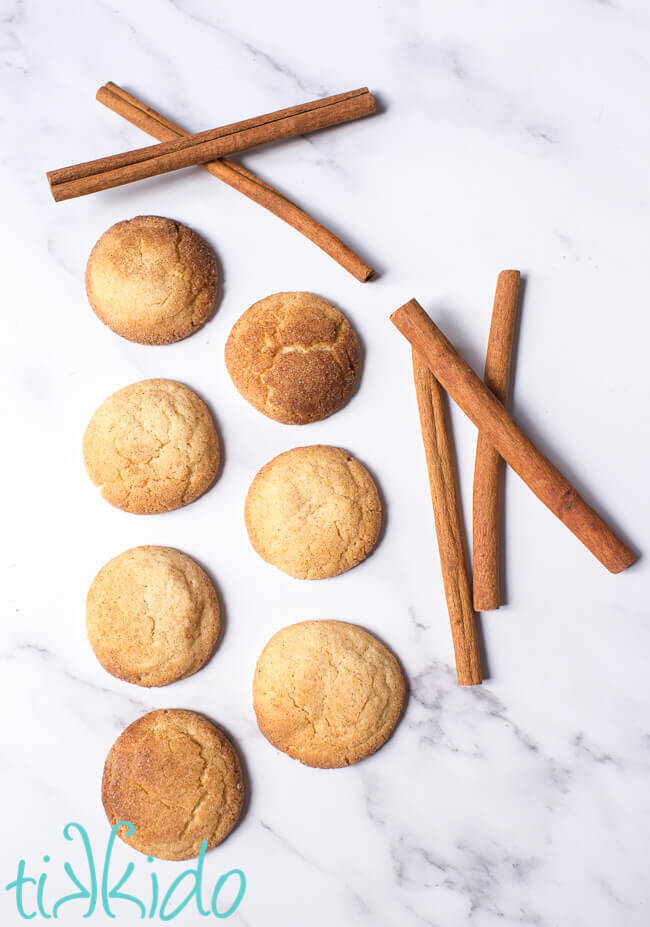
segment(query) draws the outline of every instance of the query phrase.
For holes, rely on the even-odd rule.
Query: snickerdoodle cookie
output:
[[[108,502],[125,511],[138,514],[153,514],[172,510],[188,504],[205,492],[215,479],[220,463],[219,441],[213,419],[205,403],[191,390],[178,382],[164,379],[152,379],[137,382],[121,389],[105,400],[91,418],[83,437],[83,455],[88,474]]]
[[[406,685],[403,673],[395,656],[374,636],[357,626],[339,621],[320,620],[302,622],[283,628],[269,640],[257,661],[253,685],[254,708],[261,733],[277,748],[306,765],[327,768],[346,766],[357,762],[379,749],[390,736],[400,718],[406,697]]]
[[[316,445],[294,448],[272,459],[256,475],[248,491],[245,506],[245,521],[251,544],[262,558],[291,576],[303,579],[320,579],[334,576],[349,570],[367,557],[376,544],[381,529],[382,509],[376,485],[368,471],[354,457],[337,447]]]
[[[92,308],[101,321],[118,334],[131,341],[151,345],[167,344],[181,340],[201,326],[211,315],[217,294],[218,280],[217,262],[214,254],[204,239],[191,229],[171,219],[155,216],[139,216],[113,225],[103,234],[92,250],[86,269],[86,290]]]
[[[228,738],[204,717],[188,710],[169,709],[152,711],[128,726],[116,740],[106,758],[102,782],[102,801],[111,827],[120,821],[130,822],[135,830],[129,835],[126,825],[117,830],[121,839],[138,851],[161,859],[180,860],[198,856],[203,839],[210,849],[222,842],[235,826],[241,813],[244,791],[243,777],[237,753]]]
[[[357,336],[344,315],[329,301],[308,292],[287,292],[269,296],[250,307],[234,325],[226,344],[225,353],[226,366],[236,387],[246,400],[268,417],[286,424],[305,424],[323,419],[339,409],[347,402],[355,387],[360,365],[360,349]]]
[[[204,665],[214,650],[220,629],[220,609],[215,589],[205,572],[189,557],[171,548],[152,546],[142,546],[125,551],[104,565],[92,582],[87,596],[86,623],[89,641],[99,661],[108,672],[123,680],[143,686],[163,686],[194,673]]]

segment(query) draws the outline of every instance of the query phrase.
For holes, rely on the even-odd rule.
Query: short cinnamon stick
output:
[[[412,299],[394,312],[390,319],[407,339],[442,386],[540,500],[559,518],[608,570],[617,573],[629,567],[636,559],[636,555],[583,499],[557,468],[537,449],[533,443],[515,423],[500,402],[471,368],[416,301]]]
[[[500,502],[502,478],[502,459],[487,438],[479,431],[476,452],[473,491],[473,594],[474,608],[478,611],[498,609],[500,602],[499,556],[500,542]],[[515,327],[519,288],[520,274],[515,270],[503,270],[498,277],[493,306],[484,373],[484,382],[504,406],[507,402],[510,374],[510,366]]]
[[[375,112],[375,100],[365,87],[348,93],[333,96],[185,137],[48,172],[47,176],[54,199],[59,201],[96,192],[205,162],[271,142],[347,122]]]
[[[413,350],[412,356],[414,380],[426,459],[445,594],[450,620],[458,683],[463,686],[481,684],[482,676],[468,568],[466,561],[456,482],[442,389],[418,354]]]
[[[268,210],[294,228],[320,248],[361,282],[367,282],[374,274],[373,269],[339,238],[273,187],[242,166],[225,158],[201,164],[205,170]],[[97,100],[139,128],[161,141],[168,141],[175,138],[187,137],[189,133],[114,83],[108,82],[97,91]]]

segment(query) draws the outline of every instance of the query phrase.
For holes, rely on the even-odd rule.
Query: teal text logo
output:
[[[146,892],[141,889],[142,878],[138,883],[139,891],[134,888],[134,863],[130,861],[119,875],[111,872],[111,859],[118,829],[125,825],[127,837],[135,832],[131,822],[120,821],[111,829],[101,867],[98,869],[87,832],[82,825],[72,822],[65,826],[63,832],[65,839],[79,844],[83,861],[74,868],[69,861],[63,862],[63,871],[73,891],[54,898],[47,883],[49,870],[33,875],[28,872],[25,858],[18,862],[16,877],[4,887],[7,892],[13,893],[18,915],[27,921],[38,917],[46,919],[64,917],[67,910],[84,911],[83,918],[90,918],[96,910],[101,910],[112,919],[125,915],[132,920],[135,911],[140,919],[159,918],[162,922],[174,919],[190,906],[202,916],[223,919],[230,917],[239,907],[246,891],[246,878],[242,869],[231,869],[217,878],[210,892],[204,872],[205,857],[207,844],[203,840],[197,861],[174,878],[167,888],[161,885],[158,874],[150,866],[156,861],[150,856],[145,858],[147,866]],[[50,864],[50,856],[44,855],[43,863]],[[129,882],[133,883],[130,892],[124,890]]]

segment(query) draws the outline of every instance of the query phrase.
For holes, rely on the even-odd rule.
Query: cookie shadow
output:
[[[381,508],[381,523],[376,541],[372,549],[362,561],[350,569],[355,569],[366,561],[371,558],[382,542],[385,536],[388,524],[389,516],[389,508],[386,497],[381,484],[376,475],[372,467],[367,464],[365,460],[360,458],[357,454],[345,447],[341,449],[360,463],[367,470],[373,481],[379,497]]]
[[[375,630],[354,621],[355,625],[365,631],[382,644],[396,660],[401,671],[405,686],[405,692],[402,706],[393,728],[388,737],[380,747],[375,751],[357,762],[345,768],[352,768],[369,760],[382,750],[384,746],[389,743],[395,734],[403,719],[406,712],[411,695],[411,682],[400,657],[386,641]]]
[[[219,448],[219,463],[213,479],[200,496],[180,508],[187,508],[193,505],[200,500],[208,493],[212,490],[221,477],[223,473],[227,457],[226,447],[223,438],[223,431],[220,424],[219,418],[215,410],[212,402],[194,388],[184,381],[177,381],[197,395],[205,405],[209,412],[213,422],[217,436]]]
[[[217,284],[214,301],[209,315],[201,326],[193,331],[188,337],[198,332],[211,323],[217,314],[223,303],[226,290],[226,282],[224,265],[218,252],[213,243],[211,236],[201,227],[200,229],[193,225],[188,227],[197,233],[206,243],[209,247],[214,258],[216,266]],[[182,224],[187,225],[184,221]]]
[[[240,747],[238,740],[227,727],[220,722],[215,721],[211,716],[203,712],[195,712],[202,716],[221,732],[231,743],[239,761],[242,776],[243,792],[243,797],[241,809],[235,825],[232,830],[227,836],[215,849],[222,845],[228,838],[243,822],[250,808],[252,793],[252,789],[251,778],[244,751]]]
[[[210,581],[215,591],[219,607],[220,623],[219,632],[213,649],[208,659],[197,672],[201,672],[201,670],[208,667],[216,653],[222,644],[228,626],[229,618],[228,612],[220,586],[212,570],[203,562],[198,558],[192,554],[191,558],[204,572]],[[184,553],[182,550],[178,552]]]
[[[363,377],[365,373],[367,352],[365,341],[363,337],[355,325],[349,322],[357,338],[359,349],[359,364],[355,384],[345,404],[346,405],[355,398],[360,390]]]
[[[341,312],[351,328],[356,337],[359,348],[358,363],[355,380],[351,391],[341,406],[333,411],[323,419],[316,420],[319,422],[330,419],[339,412],[346,408],[351,401],[355,398],[360,389],[365,370],[367,353],[365,342],[357,327],[350,318],[348,314],[339,304],[338,300],[333,300],[328,296],[324,296],[320,291],[316,295],[325,300],[331,303]]]

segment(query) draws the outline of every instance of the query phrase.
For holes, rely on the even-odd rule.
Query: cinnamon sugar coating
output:
[[[234,325],[226,344],[225,353],[226,366],[235,385],[244,398],[267,417],[286,424],[305,424],[323,419],[339,409],[347,402],[355,388],[360,369],[360,348],[357,336],[343,313],[330,302],[314,294],[305,292],[285,292],[269,296],[250,307]]]
[[[150,712],[129,725],[116,740],[106,758],[102,782],[102,801],[111,827],[123,820],[132,823],[135,829],[129,837],[124,826],[118,830],[118,836],[137,851],[162,859],[179,860],[197,857],[203,839],[209,850],[222,842],[237,824],[243,806],[244,784],[239,758],[230,740],[209,721],[195,712],[175,708]]]
[[[249,489],[245,505],[245,522],[252,546],[262,558],[292,577],[311,580],[332,577],[349,570],[367,557],[377,542],[382,524],[382,508],[376,484],[367,469],[350,454],[337,447],[317,445],[295,448],[273,458],[258,472]]]
[[[114,225],[103,234],[92,250],[86,269],[86,288],[89,301],[97,317],[115,332],[128,340],[147,345],[167,344],[181,340],[191,334],[209,318],[213,311],[218,289],[218,270],[215,255],[205,240],[190,228],[174,220],[157,216],[138,216]]]
[[[83,454],[87,472],[106,500],[122,510],[138,514],[151,514],[169,511],[190,503],[208,489],[217,475],[220,459],[219,441],[213,419],[205,403],[189,388],[173,380],[152,379],[137,382],[121,389],[106,399],[92,416],[83,437]]]
[[[283,628],[270,639],[257,661],[253,685],[254,707],[260,730],[274,746],[306,765],[327,768],[346,766],[357,762],[379,749],[391,735],[401,715],[406,699],[406,682],[397,659],[377,638],[357,626],[339,621],[306,621]]]
[[[163,686],[193,674],[203,666],[213,653],[220,630],[220,609],[217,594],[207,574],[188,556],[171,548],[155,546],[141,546],[123,552],[104,565],[91,584],[86,602],[86,624],[89,641],[98,660],[107,671],[118,678],[142,686]]]

